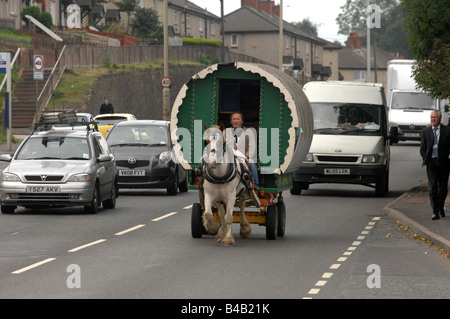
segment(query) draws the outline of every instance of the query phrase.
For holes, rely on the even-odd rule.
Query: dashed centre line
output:
[[[136,226],[135,226],[128,229],[122,231],[115,234],[116,236],[120,236],[124,234],[135,230],[146,226],[145,224],[141,224]]]
[[[17,270],[12,272],[11,274],[20,274],[24,272],[50,262],[57,258],[47,258],[47,259]],[[73,253],[89,247],[102,243],[106,241],[106,239],[100,239],[90,243],[73,248],[66,252]],[[135,226],[116,233],[113,235],[120,236],[130,232],[146,226],[145,224],[140,224]],[[179,212],[172,212],[159,217],[152,220],[154,222],[156,222],[174,215]],[[188,209],[192,207],[192,205],[184,207],[184,209]]]
[[[177,214],[177,212],[172,212],[170,213],[169,213],[160,217],[156,218],[152,220],[154,222],[159,221],[166,218],[171,216]]]
[[[75,252],[88,247],[101,243],[106,241],[106,239],[101,239],[96,241],[77,247],[69,250],[66,252]]]
[[[35,268],[39,266],[47,263],[52,261],[56,259],[57,258],[49,258],[42,261],[38,262],[26,267],[20,269],[12,272],[11,274],[19,274],[31,269]]]
[[[353,253],[366,237],[370,233],[369,230],[371,230],[382,217],[374,217],[367,225],[365,228],[357,238],[357,240],[353,241],[352,245],[343,253],[342,257],[339,257],[336,261],[340,263],[334,263],[328,268],[330,269],[337,270],[341,265],[341,264],[347,260],[349,256]],[[321,288],[316,287],[323,287],[327,284],[327,280],[320,280],[315,284],[315,288],[310,289],[307,296],[302,299],[312,299],[312,295],[317,295],[320,291]],[[326,272],[322,275],[322,279],[329,279],[333,276],[334,272]]]

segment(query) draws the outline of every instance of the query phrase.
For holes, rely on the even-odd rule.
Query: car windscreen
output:
[[[125,117],[120,117],[116,116],[114,117],[103,117],[95,119],[95,121],[99,126],[104,125],[113,125],[118,122],[121,121],[127,120],[127,118]]]
[[[109,133],[107,137],[107,141],[108,145],[112,146],[121,145],[133,145],[156,146],[161,146],[168,145],[169,141],[169,134],[167,126],[151,125],[139,125],[135,126],[127,125],[123,125],[121,126],[115,126]]]
[[[407,109],[428,110],[432,110],[436,107],[434,101],[428,94],[420,92],[393,92],[391,109]]]
[[[76,160],[87,160],[90,158],[90,154],[87,139],[85,138],[80,138],[57,136],[37,136],[35,137],[30,137],[19,151],[16,157],[17,160],[26,160],[49,159]]]
[[[385,106],[377,105],[350,103],[311,103],[314,116],[314,134],[329,134],[340,135],[338,134],[355,135],[367,134],[370,135],[381,135],[383,129],[382,125],[384,117],[382,111]]]

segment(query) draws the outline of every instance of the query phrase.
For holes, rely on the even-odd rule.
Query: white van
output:
[[[417,84],[415,80],[412,72],[414,61],[412,60],[395,59],[388,62],[387,69],[387,84],[386,91],[388,112],[389,116],[388,120],[392,135],[391,144],[400,141],[406,141],[411,140],[420,141],[422,129],[430,124],[430,116],[432,111],[439,109],[442,114],[442,124],[448,125],[448,108],[442,100],[434,99],[427,93],[416,89]]]
[[[376,196],[383,196],[388,192],[389,178],[390,148],[387,120],[387,109],[383,84],[334,81],[328,82],[309,82],[304,87],[304,91],[311,104],[314,116],[314,134],[309,153],[298,170],[294,174],[294,180],[291,194],[300,194],[302,189],[308,189],[310,184],[319,183],[335,183],[358,184],[375,187]]]

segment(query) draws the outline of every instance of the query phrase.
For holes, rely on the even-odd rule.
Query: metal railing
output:
[[[66,46],[64,46],[43,88],[38,97],[37,102],[37,107],[38,111],[35,118],[39,118],[40,114],[45,108],[49,102],[66,68],[65,57],[65,52]]]

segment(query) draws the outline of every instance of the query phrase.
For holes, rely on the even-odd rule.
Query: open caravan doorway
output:
[[[251,80],[221,79],[219,83],[220,87],[219,96],[219,105],[218,124],[223,123],[226,127],[230,127],[231,114],[234,112],[241,112],[244,117],[244,127],[253,127],[258,131],[259,126],[260,96],[261,86],[259,80]]]

